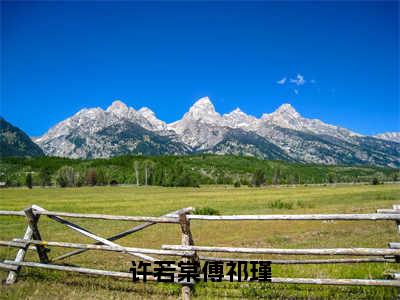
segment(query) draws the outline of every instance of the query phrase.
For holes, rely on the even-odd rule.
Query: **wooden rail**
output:
[[[400,221],[400,214],[394,214],[396,213],[389,214],[381,213],[383,214],[376,213],[374,214],[316,214],[294,215],[226,215],[222,216],[210,215],[189,215],[186,217],[190,220],[197,220],[220,221],[250,221],[254,220],[256,221],[279,220],[291,221],[300,220],[319,220],[317,221],[326,220],[371,220],[375,221],[382,220],[391,220]]]
[[[24,217],[27,222],[27,227],[23,238],[16,238],[11,241],[0,241],[0,246],[13,247],[19,249],[14,260],[5,260],[0,263],[0,268],[10,272],[5,283],[10,284],[15,283],[20,267],[40,268],[78,273],[90,275],[98,275],[132,279],[132,273],[102,270],[55,264],[54,262],[88,251],[108,251],[122,253],[152,262],[159,259],[149,255],[166,256],[176,256],[187,262],[212,261],[239,261],[244,260],[239,258],[216,257],[198,256],[199,252],[246,254],[264,254],[277,255],[364,256],[363,258],[295,259],[273,259],[269,261],[273,264],[319,264],[382,263],[400,263],[400,243],[396,242],[389,243],[387,248],[356,248],[294,249],[200,246],[195,245],[190,226],[191,220],[208,221],[321,221],[326,220],[349,221],[395,221],[400,231],[400,205],[396,205],[391,209],[378,209],[377,213],[361,214],[313,214],[291,215],[225,215],[221,216],[199,215],[190,214],[194,209],[190,207],[181,209],[158,217],[150,216],[123,216],[49,211],[36,205],[33,205],[22,211],[0,211],[0,216],[11,216]],[[181,245],[164,245],[159,249],[152,249],[122,246],[114,241],[159,223],[179,224],[181,229]],[[271,283],[300,284],[371,286],[400,287],[400,273],[395,273],[390,275],[392,279],[383,280],[379,279],[339,279],[317,278],[271,278]],[[95,241],[91,244],[51,241],[44,241],[40,234],[38,223],[40,216],[45,216]],[[106,238],[100,236],[64,218],[75,218],[141,222],[145,222]],[[175,275],[174,282],[182,285],[182,300],[190,299],[190,295],[194,282],[181,283]],[[48,247],[70,248],[74,250],[54,258],[47,257]],[[36,250],[40,262],[29,262],[23,261],[27,250]],[[230,281],[232,277],[224,276],[222,281]],[[156,277],[148,276],[147,280],[156,281]],[[239,281],[239,277],[233,277],[233,281]]]
[[[150,254],[172,256],[192,256],[196,252],[189,250],[190,251],[182,250],[184,251],[176,250],[169,250],[149,249],[145,248],[125,247],[114,247],[103,245],[86,244],[78,243],[55,242],[51,241],[35,240],[31,240],[15,239],[12,241],[0,241],[0,246],[8,246],[18,248],[24,247],[29,244],[43,246],[49,246],[80,249],[94,250],[107,251],[127,253],[130,252],[146,254]]]
[[[284,259],[280,260],[276,259],[269,259],[271,264],[282,265],[287,265],[292,264],[296,265],[307,264],[334,264],[365,263],[394,263],[397,261],[393,258],[385,258],[375,257],[373,258],[356,258],[334,259]],[[220,261],[225,262],[238,261],[242,261],[245,259],[241,258],[214,257],[204,256],[199,255],[199,260],[212,261]]]
[[[169,245],[162,245],[162,249],[168,250],[185,251],[217,252],[234,253],[257,254],[268,254],[291,255],[341,255],[364,256],[400,256],[400,249],[372,248],[342,248],[320,249],[288,249],[266,248],[250,248],[228,247],[193,246]]]

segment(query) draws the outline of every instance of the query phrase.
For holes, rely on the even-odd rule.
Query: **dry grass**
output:
[[[37,204],[49,210],[127,215],[142,215],[157,216],[186,206],[214,208],[222,214],[317,213],[353,213],[372,212],[378,208],[390,208],[392,204],[400,203],[400,189],[398,185],[358,186],[275,188],[240,188],[213,186],[197,188],[125,187],[104,187],[69,189],[6,189],[0,191],[0,210],[20,210],[32,204]],[[205,245],[296,248],[320,247],[387,247],[387,242],[399,240],[393,222],[337,222],[305,221],[287,222],[283,221],[265,222],[215,222],[193,221],[192,228],[196,244]],[[176,298],[180,287],[168,284],[134,284],[130,282],[43,270],[24,268],[15,286],[0,289],[0,297],[11,299],[77,299]],[[382,288],[341,287],[258,284],[203,283],[196,286],[195,294],[199,299],[230,298],[297,298],[318,299],[323,298],[346,299],[389,299],[396,296],[396,289]],[[383,272],[399,269],[395,264],[358,264],[360,265],[273,266],[272,272],[275,277],[375,278],[383,278]],[[176,244],[180,242],[180,228],[174,224],[159,224],[120,240],[123,245],[158,248],[163,244]],[[67,263],[98,268],[107,268],[120,271],[128,271],[131,257],[122,254],[95,252],[86,253],[66,260]],[[42,216],[40,227],[43,239],[55,241],[88,242],[92,241]],[[133,226],[133,223],[108,221],[82,220],[75,219],[77,223],[102,236],[108,236]],[[14,217],[0,217],[0,240],[9,240],[23,235],[25,225],[23,219]],[[15,254],[15,249],[1,248],[0,259],[12,259]],[[52,257],[67,251],[54,247],[51,253]],[[27,259],[37,261],[35,253],[29,253]],[[0,278],[4,279],[7,273],[1,270]],[[264,258],[277,258],[280,256],[265,256]]]

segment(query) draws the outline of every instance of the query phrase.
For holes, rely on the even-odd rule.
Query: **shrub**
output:
[[[60,186],[61,187],[70,187],[74,186],[75,182],[75,173],[73,168],[69,166],[62,166],[57,172],[56,181]]]
[[[297,207],[304,208],[314,208],[315,206],[314,204],[307,202],[301,201],[303,200],[298,200],[296,203]]]
[[[197,215],[218,215],[221,213],[218,210],[210,207],[199,207],[201,208],[196,208],[193,213]]]
[[[234,186],[235,188],[239,188],[241,185],[240,181],[235,181]]]
[[[80,187],[84,185],[85,184],[85,180],[84,176],[82,172],[75,172],[75,177],[74,182],[76,187]]]
[[[275,200],[277,201],[269,202],[268,204],[268,208],[275,209],[293,209],[293,205],[294,206],[292,202],[284,202],[280,200]]]
[[[374,177],[372,180],[371,184],[374,185],[378,185],[379,183],[379,181],[377,177]]]

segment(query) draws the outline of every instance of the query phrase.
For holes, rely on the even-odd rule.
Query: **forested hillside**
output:
[[[52,186],[56,185],[64,187],[69,186],[121,184],[155,185],[166,186],[197,186],[203,184],[223,184],[248,185],[254,186],[276,184],[302,184],[348,182],[370,182],[397,181],[399,174],[399,169],[368,167],[311,165],[274,161],[262,160],[250,157],[207,155],[189,156],[123,156],[106,159],[85,160],[50,157],[28,158],[5,158],[0,161],[0,181],[5,182],[7,186],[21,186],[26,184],[28,176],[32,178],[33,185]]]
[[[39,146],[33,142],[31,140],[28,135],[27,135],[20,129],[7,122],[4,118],[0,117],[0,158],[13,156],[14,157],[31,157],[44,156],[43,152]]]

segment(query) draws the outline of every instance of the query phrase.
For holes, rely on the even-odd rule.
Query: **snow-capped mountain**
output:
[[[227,129],[220,126],[222,122],[222,118],[220,114],[216,112],[214,106],[208,97],[204,97],[195,102],[184,116],[179,120],[168,125],[168,129],[172,130],[179,136],[181,141],[194,149],[201,150],[209,149],[223,139],[223,136]]]
[[[375,135],[374,136],[374,137],[385,140],[390,141],[392,141],[400,143],[400,132],[385,132],[387,133],[383,133]]]
[[[152,129],[158,131],[166,131],[167,129],[167,125],[165,122],[158,119],[153,111],[146,107],[142,107],[142,108],[138,110],[138,113],[142,115],[148,122],[150,122]]]
[[[273,125],[294,130],[317,134],[338,137],[336,138],[347,140],[352,137],[361,135],[355,133],[349,130],[340,127],[327,124],[317,119],[310,119],[302,117],[290,104],[282,104],[277,110],[272,113],[268,114],[263,114],[260,120],[259,127],[265,126],[269,126]]]
[[[48,155],[76,158],[101,157],[108,157],[122,153],[116,150],[114,145],[110,143],[103,137],[102,133],[108,128],[114,126],[115,128],[122,127],[129,131],[129,124],[141,126],[141,132],[148,131],[148,135],[165,136],[169,133],[166,129],[166,123],[158,119],[150,109],[146,108],[142,108],[137,111],[131,107],[127,107],[123,102],[116,100],[105,110],[100,108],[82,109],[78,113],[49,129],[49,131],[42,136],[34,140],[43,150]],[[131,147],[127,147],[123,153],[128,153],[133,152],[136,148],[131,145]],[[187,147],[183,144],[180,151],[187,152]],[[175,143],[174,139],[172,136],[168,142]],[[171,154],[177,154],[182,152],[171,151]],[[135,143],[139,146],[139,140]]]
[[[194,103],[181,119],[169,124],[158,119],[153,111],[146,107],[136,110],[119,101],[115,101],[105,110],[99,108],[83,109],[73,116],[50,128],[48,132],[35,140],[48,155],[85,158],[106,157],[123,154],[181,154],[201,152],[224,154],[249,155],[270,159],[278,159],[327,164],[371,164],[385,166],[400,167],[400,144],[394,141],[400,134],[393,133],[370,137],[361,135],[341,127],[327,124],[317,119],[309,119],[302,116],[289,104],[283,104],[275,111],[257,118],[246,114],[238,108],[229,113],[222,115],[216,111],[214,105],[208,97],[203,97]]]
[[[195,102],[190,108],[188,112],[184,114],[184,116],[179,120],[170,124],[168,124],[168,128],[178,133],[182,133],[185,129],[188,123],[195,122],[200,122],[206,124],[215,124],[221,122],[221,115],[215,111],[215,108],[211,101],[208,97],[203,97]]]
[[[238,108],[236,108],[236,109],[229,113],[223,115],[223,124],[226,126],[234,128],[250,129],[254,127],[258,123],[258,119],[254,116],[248,115],[242,111]]]

